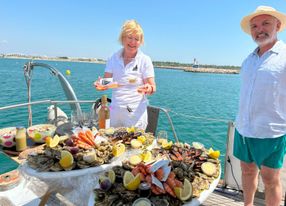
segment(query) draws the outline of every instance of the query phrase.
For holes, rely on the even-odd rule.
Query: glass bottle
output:
[[[106,129],[110,127],[110,112],[109,108],[107,104],[107,95],[103,95],[101,99],[101,107],[98,114],[98,121],[99,129]]]
[[[26,129],[23,127],[17,127],[16,130],[16,134],[15,138],[16,144],[16,151],[22,151],[26,149],[27,147],[26,133]]]

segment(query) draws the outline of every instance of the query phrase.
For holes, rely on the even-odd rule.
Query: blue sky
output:
[[[1,28],[0,37],[0,53],[19,53],[35,55],[84,57],[105,59],[121,47],[118,41],[118,36],[123,22],[128,19],[135,19],[142,25],[145,35],[145,43],[141,49],[155,61],[173,61],[185,63],[192,63],[195,57],[201,64],[232,65],[239,66],[243,60],[256,46],[249,35],[245,34],[240,28],[240,21],[242,17],[252,12],[260,5],[267,5],[275,7],[279,11],[286,13],[286,0],[155,0],[143,0],[139,1],[123,0],[84,0],[80,1],[72,0],[1,0],[0,15],[0,24]],[[286,41],[286,31],[279,33],[279,39]]]

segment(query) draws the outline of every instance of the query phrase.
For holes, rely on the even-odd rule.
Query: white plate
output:
[[[187,202],[183,205],[186,206],[198,206],[202,204],[214,190],[218,184],[221,176],[221,169],[220,167],[220,172],[218,177],[215,179],[214,180],[210,185],[208,190],[204,190],[200,195],[201,196],[197,198],[193,198],[192,201]]]
[[[51,124],[40,124],[32,126],[28,128],[27,129],[27,133],[30,138],[35,142],[40,143],[44,143],[47,136],[51,136],[51,138],[54,134],[56,129],[56,126]],[[39,133],[40,137],[35,138],[36,133],[38,135]]]
[[[20,169],[25,173],[30,176],[32,176],[36,177],[40,179],[46,180],[51,179],[62,179],[68,177],[76,177],[85,175],[90,174],[100,173],[111,169],[113,167],[117,165],[121,165],[121,161],[116,160],[109,164],[105,164],[95,167],[91,167],[83,169],[79,169],[67,171],[51,172],[41,172],[37,171],[29,166],[27,162],[26,162],[22,165]]]
[[[16,127],[10,127],[6,128],[0,129],[0,144],[4,147],[8,147],[8,148],[12,147],[16,144],[15,142],[15,138],[14,140],[16,133]]]

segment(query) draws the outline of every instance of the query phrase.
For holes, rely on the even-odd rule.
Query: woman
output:
[[[152,62],[149,56],[145,55],[139,48],[144,42],[144,35],[141,26],[134,20],[128,20],[123,24],[119,38],[119,40],[123,47],[117,52],[113,54],[107,62],[104,75],[104,78],[113,78],[113,81],[118,83],[119,87],[112,90],[112,101],[110,109],[110,123],[112,127],[129,127],[134,126],[145,130],[147,126],[147,109],[148,101],[146,95],[152,95],[156,90],[156,86],[154,78],[154,70]],[[96,90],[103,90],[100,86],[98,80],[95,84]]]

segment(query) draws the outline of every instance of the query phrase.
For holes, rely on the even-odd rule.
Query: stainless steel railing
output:
[[[0,111],[18,108],[22,107],[26,107],[34,105],[45,104],[47,104],[54,105],[55,121],[54,121],[56,126],[58,126],[58,118],[57,109],[58,105],[63,104],[74,104],[87,103],[91,103],[93,104],[97,102],[97,100],[66,100],[62,101],[48,100],[39,100],[41,101],[36,101],[28,103],[24,103],[0,107]],[[158,109],[164,113],[167,117],[169,125],[170,124],[172,131],[174,137],[177,142],[179,142],[173,123],[168,110],[160,107],[152,106],[153,107]],[[29,127],[32,126],[32,121],[29,121],[28,119],[28,123]]]

